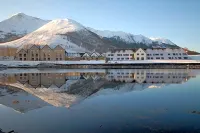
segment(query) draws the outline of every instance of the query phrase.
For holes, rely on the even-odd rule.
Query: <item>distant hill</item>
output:
[[[200,53],[195,51],[192,51],[187,48],[183,48],[188,55],[200,55]]]

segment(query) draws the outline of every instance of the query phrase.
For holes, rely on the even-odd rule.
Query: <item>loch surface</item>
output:
[[[0,70],[0,133],[6,133],[13,130],[18,133],[112,133],[155,133],[179,133],[200,133],[200,70],[182,69],[60,69],[10,69]]]

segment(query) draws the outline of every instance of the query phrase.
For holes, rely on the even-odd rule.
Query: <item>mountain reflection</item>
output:
[[[186,82],[191,78],[197,76],[193,70],[181,69],[172,69],[168,70],[164,69],[159,70],[153,69],[154,70],[146,69],[109,69],[107,70],[82,70],[74,72],[72,70],[67,72],[61,71],[47,71],[49,72],[41,71],[39,72],[35,71],[31,72],[25,71],[21,71],[21,73],[4,73],[0,74],[0,104],[13,108],[13,109],[24,113],[28,111],[46,106],[50,104],[51,105],[59,107],[69,107],[80,102],[86,98],[98,95],[105,94],[106,90],[113,90],[112,93],[116,92],[125,92],[137,90],[142,90],[148,88],[160,88],[166,84],[178,84]],[[100,92],[104,91],[104,93]]]

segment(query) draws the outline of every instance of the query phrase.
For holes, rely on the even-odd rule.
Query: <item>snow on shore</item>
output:
[[[63,64],[72,65],[93,65],[98,64],[96,65],[111,64],[161,64],[170,63],[181,64],[179,63],[185,64],[189,64],[187,63],[193,64],[200,63],[200,60],[140,60],[118,61],[108,61],[106,64],[105,60],[89,60],[91,61],[86,60],[82,60],[80,61],[0,61],[0,68],[3,65],[11,67],[34,67],[40,64],[55,65],[55,64],[60,65],[65,65]]]

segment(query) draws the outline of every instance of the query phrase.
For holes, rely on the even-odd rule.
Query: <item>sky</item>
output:
[[[148,37],[156,37],[165,38],[169,39],[176,44],[182,47],[187,47],[190,49],[195,50],[200,52],[200,0],[1,0],[0,7],[0,21],[5,19],[16,13],[22,12],[28,15],[50,20],[64,18],[69,18],[74,20],[86,26],[101,30],[108,30],[121,31],[128,32],[134,34],[141,34]]]

